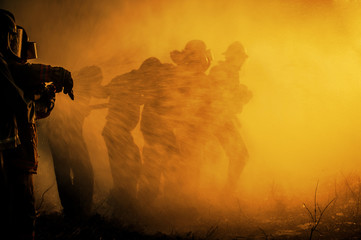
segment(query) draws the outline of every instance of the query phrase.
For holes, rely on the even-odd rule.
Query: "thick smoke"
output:
[[[37,0],[33,1],[6,1],[1,3],[0,7],[8,9],[15,14],[18,24],[24,26],[31,40],[38,43],[40,57],[37,62],[66,67],[72,71],[76,85],[79,70],[86,66],[99,66],[102,71],[101,87],[106,86],[115,77],[139,68],[142,62],[149,57],[157,57],[164,63],[171,63],[169,52],[182,49],[189,40],[201,38],[213,52],[213,66],[224,59],[223,53],[232,42],[239,41],[246,47],[249,57],[240,72],[240,81],[253,92],[253,97],[239,116],[239,130],[247,146],[250,157],[238,184],[236,193],[231,194],[225,189],[228,164],[226,156],[219,144],[211,143],[203,149],[203,154],[214,157],[202,160],[198,192],[194,194],[192,187],[184,190],[186,199],[178,199],[183,205],[181,211],[188,211],[191,219],[194,209],[205,212],[203,220],[219,214],[246,206],[255,208],[272,198],[281,199],[285,202],[311,196],[318,179],[325,192],[332,188],[328,183],[359,167],[360,152],[359,147],[361,133],[360,92],[361,23],[358,19],[361,10],[359,1],[280,1],[177,1],[154,0],[134,1],[49,1]],[[94,199],[96,211],[110,215],[107,200],[113,185],[106,144],[102,135],[108,109],[94,109],[84,118],[83,133],[94,171]],[[37,183],[41,192],[54,183],[50,151],[46,143],[46,137],[40,132],[40,167]],[[67,104],[77,104],[80,100],[68,102],[59,96],[55,110],[72,116],[74,121],[79,121],[79,114],[71,111]],[[170,208],[162,199],[158,199],[153,209],[143,215],[161,215]],[[145,144],[139,123],[131,133],[142,152]],[[108,104],[108,96],[98,96],[89,99],[91,105]],[[60,205],[55,193],[48,197],[48,206],[59,210]],[[72,131],[61,125],[56,125],[66,137],[71,137]],[[166,186],[166,176],[162,176],[162,187]],[[87,95],[80,90],[75,96]],[[206,211],[216,206],[214,212]],[[195,136],[182,136],[191,139]],[[183,166],[179,162],[175,167]],[[173,96],[175,102],[180,100]]]

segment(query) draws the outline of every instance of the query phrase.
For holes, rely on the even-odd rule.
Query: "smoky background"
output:
[[[157,57],[163,62],[170,62],[169,51],[183,49],[186,42],[193,39],[202,39],[212,51],[214,57],[213,66],[223,59],[223,53],[231,42],[241,41],[247,49],[249,58],[241,71],[240,81],[253,92],[253,97],[238,118],[241,124],[240,130],[251,156],[240,179],[236,200],[228,201],[230,195],[222,191],[225,183],[227,168],[227,160],[220,147],[214,146],[212,158],[202,163],[201,194],[199,205],[218,210],[204,215],[204,219],[225,214],[221,209],[239,211],[239,206],[256,211],[273,206],[272,200],[281,200],[285,205],[300,204],[300,200],[312,198],[316,182],[320,181],[319,192],[324,199],[332,198],[335,185],[345,174],[358,172],[359,167],[361,134],[360,93],[361,34],[360,1],[301,0],[289,1],[274,0],[270,1],[165,1],[157,0],[139,1],[94,1],[53,1],[35,0],[25,1],[1,1],[0,7],[12,11],[15,15],[17,23],[25,28],[31,40],[37,42],[39,59],[33,61],[66,68],[73,72],[76,87],[76,72],[84,66],[95,65],[101,67],[103,74],[102,85],[106,85],[116,76],[138,68],[143,60],[151,56]],[[95,176],[94,205],[100,207],[113,185],[109,167],[107,152],[101,133],[104,126],[107,109],[92,110],[84,122],[83,133],[90,154]],[[55,182],[50,153],[40,129],[40,167],[36,182],[39,196]],[[45,199],[49,211],[60,210],[55,185]],[[56,108],[67,111],[67,104],[77,104],[77,100],[71,103],[63,96],[58,96]],[[141,148],[143,141],[139,126],[132,132],[136,142]],[[91,98],[92,104],[101,103],[107,100]],[[64,128],[64,135],[71,137],[71,133]],[[53,126],[60,129],[64,126]]]

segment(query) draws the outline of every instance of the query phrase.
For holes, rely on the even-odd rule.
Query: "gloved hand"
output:
[[[57,93],[63,91],[64,94],[68,94],[71,99],[74,100],[73,87],[73,80],[69,71],[61,67],[54,67],[53,70],[55,74],[56,78],[53,83],[54,83],[56,90]]]
[[[73,80],[71,76],[71,73],[68,71],[64,69],[65,70],[64,77],[64,87],[63,92],[64,94],[68,94],[71,99],[74,100],[73,87]]]

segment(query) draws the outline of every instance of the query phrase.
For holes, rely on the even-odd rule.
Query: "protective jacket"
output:
[[[24,99],[26,99],[26,107],[22,106],[18,106],[15,114],[18,132],[18,137],[21,144],[15,148],[4,151],[4,157],[8,161],[8,164],[21,171],[31,173],[36,173],[38,165],[37,137],[35,120],[49,115],[54,105],[55,97],[55,88],[52,93],[46,86],[44,82],[61,82],[63,77],[60,69],[45,65],[39,64],[26,64],[10,63],[9,66],[10,71],[16,85],[23,91]]]
[[[2,54],[0,52],[0,117],[0,151],[15,148],[20,145],[20,139],[18,133],[18,129],[16,117],[18,106],[27,107],[27,101],[25,100],[23,91],[16,85],[11,75],[7,64],[4,59]]]

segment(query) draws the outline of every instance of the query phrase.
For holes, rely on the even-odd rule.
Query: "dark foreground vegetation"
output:
[[[195,237],[192,233],[180,234],[170,234],[168,235],[160,233],[152,234],[146,234],[143,230],[136,227],[122,225],[119,221],[106,219],[99,215],[95,215],[86,219],[69,219],[59,214],[51,214],[47,215],[41,215],[37,221],[37,229],[36,240],[48,240],[52,239],[57,240],[70,240],[74,239],[81,240],[116,240],[120,239],[139,240],[177,240],[200,239]]]
[[[297,216],[293,216],[286,214],[276,217],[270,217],[267,219],[252,219],[247,222],[243,222],[239,225],[225,226],[221,223],[217,226],[210,227],[205,234],[194,233],[192,232],[163,234],[165,233],[155,233],[151,234],[147,233],[138,227],[127,226],[114,219],[108,219],[104,218],[99,215],[95,215],[86,219],[68,219],[59,214],[40,215],[37,221],[37,229],[36,240],[71,240],[75,239],[80,240],[121,240],[125,239],[134,240],[204,240],[231,239],[237,240],[246,239],[264,239],[268,240],[275,239],[331,239],[361,239],[361,218],[351,220],[348,216],[343,215],[341,212],[330,210],[328,217],[324,217],[316,228],[312,229],[315,223],[310,219],[307,219],[306,214],[301,214]]]
[[[325,189],[317,185],[313,196],[301,196],[297,199],[296,204],[292,204],[284,198],[278,198],[276,193],[271,195],[256,212],[247,212],[247,207],[240,204],[239,210],[219,213],[213,216],[201,217],[191,216],[195,223],[190,224],[198,231],[191,230],[187,231],[169,231],[165,233],[151,233],[142,228],[143,224],[133,225],[127,225],[115,218],[105,217],[97,214],[84,219],[69,219],[58,213],[52,213],[40,212],[37,222],[36,240],[121,240],[125,239],[134,240],[214,240],[220,239],[231,240],[253,239],[278,240],[288,239],[303,240],[321,239],[326,240],[361,239],[361,178],[354,175],[344,177],[343,182],[335,185],[332,193],[327,193],[322,199],[320,195],[324,195],[320,191]]]

